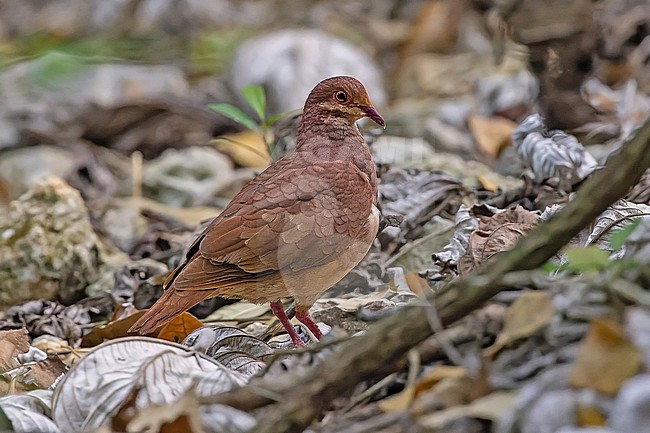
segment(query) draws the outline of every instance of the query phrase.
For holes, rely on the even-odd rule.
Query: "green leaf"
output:
[[[274,115],[265,121],[265,126],[269,126],[271,125],[282,118],[289,116],[292,112],[288,111],[289,112],[285,112]]]
[[[256,122],[252,119],[246,114],[238,108],[234,106],[229,104],[220,103],[218,104],[209,104],[208,107],[212,110],[229,118],[233,120],[254,131],[259,131],[259,127]]]
[[[629,237],[636,229],[639,225],[642,219],[638,218],[618,229],[612,230],[609,239],[609,243],[613,250],[617,250],[621,248],[626,242]]]
[[[30,72],[30,77],[35,84],[48,88],[54,88],[61,84],[70,83],[81,72],[87,67],[87,59],[83,57],[56,51],[52,51],[42,56],[35,61],[34,67]]]
[[[562,267],[561,265],[548,261],[540,267],[544,272],[551,273],[560,270]]]
[[[566,266],[569,271],[580,273],[590,271],[596,271],[604,269],[610,264],[609,253],[606,251],[600,249],[594,245],[586,247],[571,247],[566,249],[566,256],[568,261]]]
[[[262,122],[265,118],[265,114],[266,104],[265,93],[264,89],[261,85],[257,84],[251,84],[242,88],[241,92],[244,97],[248,103],[253,109],[256,113]]]
[[[13,427],[11,422],[2,409],[2,407],[0,407],[0,431],[13,431]]]

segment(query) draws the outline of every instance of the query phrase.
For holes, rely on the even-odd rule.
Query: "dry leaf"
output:
[[[248,334],[240,328],[215,325],[209,325],[200,328],[191,333],[183,342],[184,345],[209,356],[218,362],[234,371],[250,376],[260,373],[266,366],[266,361],[273,352],[272,348],[265,342]]]
[[[34,386],[43,389],[47,389],[62,375],[67,371],[66,365],[56,356],[51,356],[46,359],[39,362],[27,364],[26,366],[29,370],[27,377]]]
[[[130,303],[124,304],[118,304],[114,305],[114,308],[109,318],[109,322],[112,322],[127,318],[132,315],[139,313],[140,311]]]
[[[149,432],[172,433],[176,432],[199,433],[204,433],[201,423],[199,412],[200,408],[196,395],[190,390],[173,403],[160,406],[151,406],[140,410],[127,426],[127,432],[140,432],[145,431]]]
[[[640,370],[642,359],[639,349],[628,340],[620,323],[611,319],[597,319],[592,322],[589,330],[582,344],[569,379],[570,385],[581,388],[590,388],[608,395],[616,394],[623,382]]]
[[[399,393],[382,400],[378,404],[381,410],[388,413],[391,412],[400,412],[406,410],[414,400],[415,390],[413,385],[409,385]]]
[[[61,338],[49,335],[44,335],[38,337],[33,341],[31,345],[41,350],[49,355],[52,354],[57,355],[66,354],[73,350],[74,350],[68,343],[67,341]]]
[[[452,267],[456,265],[462,256],[466,253],[471,233],[478,229],[479,225],[478,219],[471,215],[468,207],[462,203],[456,213],[455,218],[453,235],[449,242],[440,253],[433,254],[433,259],[435,263],[446,267]],[[498,209],[494,208],[496,212]]]
[[[271,311],[268,304],[253,304],[245,301],[241,301],[232,304],[226,305],[213,312],[203,320],[206,322],[221,321],[235,321],[237,322],[246,321],[257,318]]]
[[[416,239],[418,230],[422,230],[421,226],[430,221],[434,215],[448,216],[455,214],[467,191],[463,185],[457,178],[438,171],[429,171],[393,169],[382,175],[382,181],[378,187],[383,206],[382,212],[387,215],[400,215],[405,218],[400,226],[401,230],[406,232],[407,238]]]
[[[182,342],[191,332],[203,326],[203,323],[191,314],[187,312],[184,312],[176,317],[161,329],[158,334],[157,337],[161,339],[178,343]]]
[[[639,218],[650,215],[650,206],[643,204],[634,203],[623,199],[620,199],[611,205],[597,217],[589,228],[590,232],[585,242],[585,245],[597,245],[599,248],[611,251],[615,249],[610,245],[609,238],[612,232],[623,227],[633,221]]]
[[[604,426],[606,422],[606,418],[600,411],[597,407],[592,406],[588,406],[578,405],[576,408],[576,414],[577,424],[580,426]]]
[[[518,241],[522,237],[536,225],[539,217],[535,212],[529,211],[520,206],[504,210],[495,210],[483,205],[478,205],[470,208],[470,214],[479,220],[478,229],[470,233],[466,254],[459,259],[458,266],[459,273],[463,276],[486,261],[496,254],[511,249]]]
[[[364,307],[377,301],[384,299],[384,294],[377,292],[370,293],[348,298],[321,298],[315,302],[313,307],[315,311],[336,307],[340,308],[343,312],[351,312],[353,313]]]
[[[18,330],[0,331],[0,375],[10,379],[11,386],[20,391],[37,388],[45,389],[49,387],[68,369],[56,355],[47,356],[41,350],[30,346],[27,330],[23,328]]]
[[[14,394],[5,396],[0,398],[0,406],[12,425],[15,432],[62,433],[49,416],[51,404],[52,394],[52,390],[35,390],[24,394]]]
[[[442,365],[436,365],[427,371],[415,384],[416,394],[431,388],[444,379],[449,378],[462,378],[468,376],[464,368],[456,366]]]
[[[467,377],[465,369],[461,367],[454,366],[438,365],[430,369],[420,378],[414,383],[409,385],[399,393],[383,400],[379,402],[379,407],[385,412],[403,411],[409,407],[420,393],[427,391],[435,387],[439,383],[445,379],[461,379]]]
[[[11,370],[20,366],[20,362],[16,359],[17,355],[28,352],[30,346],[28,332],[25,328],[20,328],[22,329],[0,331],[0,373],[1,373]]]
[[[191,389],[199,396],[214,395],[244,385],[249,377],[230,370],[206,356],[180,345],[163,340],[144,337],[128,337],[105,343],[92,350],[63,377],[55,391],[52,407],[52,416],[62,432],[88,431],[110,424],[111,420],[129,400],[136,394],[134,406],[138,411],[146,407],[171,404]],[[214,431],[223,431],[226,425],[244,426],[251,427],[251,416],[238,411],[236,416],[231,416],[234,409],[221,406],[213,408],[214,418],[210,418],[210,411],[203,406],[201,412],[203,426],[212,424]]]
[[[426,414],[431,412],[432,408],[440,409],[452,407],[466,404],[475,399],[477,388],[485,394],[484,390],[477,381],[469,377],[466,376],[462,377],[449,377],[441,379],[434,387],[418,394],[409,409],[409,414],[415,417]]]
[[[547,179],[556,177],[566,182],[571,186],[586,178],[598,165],[595,159],[585,149],[574,136],[559,130],[547,130],[544,120],[540,114],[536,113],[529,116],[521,122],[513,132],[512,137],[513,144],[520,158],[530,167],[537,182],[541,182]]]
[[[477,176],[477,180],[478,180],[482,188],[488,191],[495,192],[499,191],[499,185],[487,175],[485,174],[478,174]]]
[[[428,371],[423,379],[417,382],[415,399],[410,408],[409,413],[416,416],[430,412],[432,407],[443,408],[467,404],[472,401],[487,394],[489,387],[485,382],[485,378],[482,374],[476,377],[469,377],[463,367],[439,365],[434,367]]]
[[[413,56],[414,54],[426,52],[447,52],[453,49],[458,37],[460,22],[463,15],[462,8],[459,3],[453,0],[444,0],[446,1],[425,2],[421,3],[418,7],[415,19],[406,36],[400,49],[400,59]]]
[[[148,212],[171,217],[188,227],[196,227],[203,221],[207,219],[211,219],[218,215],[223,209],[210,206],[196,206],[180,207],[172,206],[144,197],[137,197],[119,198],[112,198],[111,204],[113,208],[128,207],[132,207],[138,211],[138,218],[141,218],[140,212]],[[146,225],[144,218],[141,223]]]
[[[476,400],[469,405],[461,406],[456,406],[440,411],[431,413],[417,418],[417,424],[424,427],[430,431],[439,431],[449,423],[457,419],[468,417],[490,420],[496,422],[510,412],[515,405],[517,400],[517,391],[498,391]]]
[[[98,345],[107,340],[128,336],[127,330],[146,312],[143,310],[122,319],[110,322],[108,324],[95,327],[87,334],[83,338],[81,342],[81,347],[93,347]]]
[[[405,275],[405,278],[410,290],[417,294],[421,294],[424,293],[430,289],[430,287],[425,279],[421,277],[418,273],[412,272]]]
[[[513,121],[499,116],[485,117],[477,115],[472,115],[468,121],[468,126],[476,141],[480,150],[485,154],[493,158],[497,158],[501,151],[510,145],[511,141],[511,135],[517,126]]]
[[[554,312],[554,307],[552,298],[547,292],[539,291],[532,291],[528,292],[523,292],[506,311],[504,327],[500,334],[499,334],[495,343],[484,351],[485,356],[489,357],[493,357],[502,349],[508,345],[520,339],[534,335],[542,330],[549,324]]]
[[[252,131],[244,131],[239,133],[224,135],[217,138],[211,141],[217,150],[229,156],[239,166],[255,168],[264,168],[270,163],[271,159],[269,155],[267,146],[260,134]]]

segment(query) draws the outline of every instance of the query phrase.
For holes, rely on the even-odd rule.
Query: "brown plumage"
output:
[[[162,296],[131,328],[132,332],[149,333],[203,300],[215,296],[242,299],[257,303],[270,302],[273,311],[290,335],[295,345],[302,344],[284,312],[280,299],[291,295],[296,300],[296,316],[320,339],[320,333],[307,311],[323,292],[340,280],[365,256],[377,232],[380,215],[375,207],[377,195],[375,167],[368,149],[355,123],[360,118],[367,117],[384,127],[384,121],[374,109],[363,85],[352,77],[340,76],[327,79],[317,84],[308,97],[304,107],[302,120],[298,128],[296,150],[275,162],[246,185],[193,243],[181,265],[172,272],[164,284],[165,290]]]

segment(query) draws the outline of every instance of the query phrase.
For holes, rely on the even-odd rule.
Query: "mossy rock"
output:
[[[69,186],[62,179],[50,178],[36,185],[18,199],[10,203],[7,209],[0,214],[0,306],[13,305],[27,300],[44,298],[60,300],[65,303],[72,303],[84,296],[87,286],[96,287],[98,282],[104,281],[107,286],[113,281],[105,275],[112,272],[118,262],[125,261],[126,257],[109,251],[92,229],[86,207],[78,191]]]

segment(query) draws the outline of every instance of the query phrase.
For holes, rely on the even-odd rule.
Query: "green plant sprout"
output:
[[[617,250],[623,247],[630,236],[637,228],[641,222],[641,218],[637,218],[619,228],[612,230],[609,239],[609,243],[613,250]]]
[[[258,119],[256,120],[234,105],[223,103],[208,104],[208,107],[215,112],[225,116],[251,130],[259,134],[262,138],[270,154],[272,154],[272,144],[270,134],[270,126],[278,120],[288,115],[288,113],[282,113],[266,118],[266,97],[264,89],[260,84],[251,84],[241,89],[241,93],[248,105],[252,108]],[[244,144],[231,140],[233,142],[239,144]]]
[[[591,271],[600,271],[614,267],[620,267],[619,263],[609,260],[610,252],[602,249],[595,245],[590,245],[585,247],[579,246],[568,247],[565,251],[566,257],[566,262],[562,266],[548,262],[541,268],[548,272],[554,272],[560,270],[566,270],[570,272],[579,273]],[[637,228],[641,221],[639,217],[620,227],[611,230],[608,239],[610,247],[614,251],[621,249],[625,244],[630,236]]]

